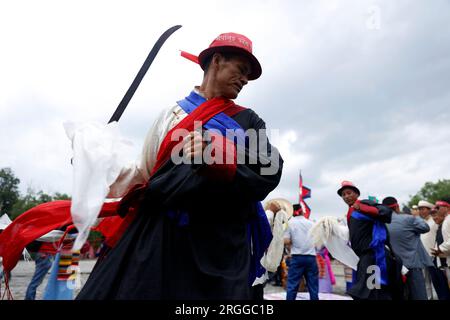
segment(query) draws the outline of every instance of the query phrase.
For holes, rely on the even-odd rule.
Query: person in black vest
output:
[[[401,274],[401,270],[402,266],[400,258],[396,257],[390,247],[389,236],[385,223],[391,223],[392,209],[369,200],[358,200],[360,193],[359,189],[350,181],[343,181],[340,188],[337,193],[349,207],[347,218],[349,230],[349,236],[352,249],[359,258],[356,275],[356,279],[347,293],[355,300],[361,299],[366,300],[403,300],[403,284]]]

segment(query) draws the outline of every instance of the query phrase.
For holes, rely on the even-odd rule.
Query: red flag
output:
[[[302,205],[304,213],[304,217],[308,219],[309,219],[311,213],[311,209],[310,208],[307,204],[306,202],[302,201]]]
[[[304,200],[305,199],[311,197],[311,189],[307,187],[303,186],[303,181],[301,172],[300,170],[299,181],[299,203],[302,209],[305,218],[309,219],[310,214],[311,210]]]

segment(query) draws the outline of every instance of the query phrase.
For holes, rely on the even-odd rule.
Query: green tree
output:
[[[19,198],[16,203],[13,207],[11,211],[11,219],[14,220],[18,216],[28,210],[40,204],[57,200],[70,200],[70,196],[66,194],[60,193],[55,193],[53,196],[46,193],[41,190],[37,192],[33,189],[29,188],[25,196]]]
[[[8,215],[15,204],[18,200],[20,195],[18,188],[20,181],[14,174],[11,168],[2,168],[0,171],[0,215],[7,213]]]
[[[53,195],[52,199],[53,201],[56,200],[71,200],[71,197],[68,195],[64,193],[61,193],[57,192]]]
[[[448,197],[450,197],[450,180],[443,179],[445,180],[439,180],[435,183],[431,182],[426,182],[424,186],[420,190],[419,192],[412,196],[410,196],[410,201],[408,202],[408,206],[416,205],[421,200],[425,200],[434,203],[438,200]]]

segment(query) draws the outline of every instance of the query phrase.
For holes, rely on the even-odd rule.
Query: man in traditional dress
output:
[[[374,202],[369,200],[358,200],[360,193],[359,189],[350,181],[343,181],[340,188],[337,193],[349,207],[347,217],[351,246],[353,250],[359,258],[357,269],[356,279],[347,293],[354,299],[385,300],[398,299],[402,299],[403,293],[403,287],[401,277],[401,263],[391,250],[387,230],[385,224],[391,222],[392,210],[386,206],[378,205]]]
[[[436,235],[438,227],[431,216],[432,210],[434,210],[434,205],[426,200],[420,200],[418,203],[419,216],[429,225],[430,231],[421,235],[421,240],[423,244],[425,249],[431,258],[433,257],[432,252],[432,248],[434,247],[436,240]],[[427,292],[427,296],[429,300],[433,300],[437,295],[437,299],[443,296],[442,290],[439,290],[442,286],[438,272],[437,268],[434,265],[427,268],[424,272],[425,281]]]
[[[198,62],[204,71],[203,82],[184,99],[162,113],[150,131],[144,144],[141,164],[124,170],[111,188],[110,198],[122,197],[119,213],[125,217],[117,232],[123,234],[93,271],[77,299],[249,299],[251,284],[265,272],[259,262],[271,239],[270,226],[260,202],[278,185],[282,170],[282,160],[276,149],[271,146],[264,131],[266,123],[252,110],[233,103],[246,83],[261,76],[261,66],[252,52],[252,42],[245,36],[233,32],[219,35],[198,57]],[[200,159],[210,148],[213,159],[223,157],[230,161],[209,163],[183,160]],[[258,139],[252,143],[247,135],[241,135],[252,128]],[[212,137],[211,141],[205,141],[200,129],[208,130]],[[235,133],[237,139],[223,136],[229,132]],[[181,152],[183,161],[178,163]]]
[[[429,267],[433,266],[433,263],[421,242],[420,235],[430,231],[429,225],[421,218],[401,212],[396,198],[392,197],[386,197],[382,202],[382,204],[392,208],[394,212],[391,223],[387,225],[390,237],[390,241],[395,252],[401,258],[404,265],[408,270],[406,277],[407,300],[428,300],[423,272]]]
[[[450,272],[450,218],[449,214],[450,210],[450,204],[446,198],[447,201],[443,200],[437,201],[435,205],[435,212],[432,213],[432,217],[437,226],[438,226],[436,234],[436,243],[435,247],[431,249],[431,252],[434,257],[434,263],[437,269],[436,275],[439,280],[439,287],[436,287],[436,291],[438,292],[440,300],[450,300],[449,278]]]

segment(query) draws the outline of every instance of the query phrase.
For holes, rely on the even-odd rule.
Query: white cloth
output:
[[[52,230],[46,234],[36,239],[36,241],[43,242],[55,242],[59,241],[64,234],[66,232],[59,230]],[[75,239],[77,235],[78,234],[72,234],[68,233],[67,235],[66,233],[65,239]]]
[[[115,181],[119,174],[122,167],[125,165],[126,155],[130,153],[130,143],[121,138],[117,122],[113,122],[106,125],[95,123],[84,123],[66,122],[64,125],[68,138],[72,141],[73,157],[73,173],[72,194],[71,211],[72,219],[79,232],[78,236],[74,243],[73,250],[77,250],[81,249],[89,234],[91,228],[94,224],[109,191],[109,186]]]
[[[431,256],[431,248],[435,248],[436,239],[436,235],[437,229],[438,227],[434,221],[430,216],[427,217],[426,221],[430,228],[430,231],[421,235],[421,240],[428,254]]]
[[[270,210],[266,210],[266,214],[268,218],[269,222],[271,226],[273,238],[267,250],[261,260],[261,264],[267,271],[271,272],[275,272],[280,264],[282,259],[284,247],[284,224],[287,220],[287,213],[283,210],[278,211],[274,217],[274,213]]]
[[[280,210],[276,215],[270,210],[266,210],[265,212],[269,222],[271,229],[273,237],[268,249],[264,254],[260,261],[261,265],[267,270],[261,277],[255,279],[252,285],[253,286],[260,284],[264,284],[268,278],[268,272],[275,272],[280,264],[283,255],[284,247],[284,231],[286,227],[287,218],[287,214],[284,210]]]
[[[427,295],[428,300],[434,300],[437,298],[437,294],[432,283],[432,279],[430,274],[427,268],[424,268],[423,271],[425,282],[425,284]]]
[[[315,247],[309,234],[309,230],[313,227],[314,223],[303,216],[293,216],[288,223],[288,227],[285,232],[284,237],[286,239],[291,239],[291,254],[302,255],[311,255],[315,256],[316,252]]]
[[[131,144],[120,137],[117,122],[106,125],[89,123],[83,124],[68,122],[64,124],[68,136],[71,141],[74,152],[73,160],[74,176],[71,212],[73,221],[79,231],[79,235],[74,244],[73,250],[79,250],[87,239],[91,227],[96,223],[101,207],[107,198],[122,198],[133,185],[146,182],[156,162],[157,154],[161,143],[167,132],[175,126],[187,115],[178,105],[163,111],[148,132],[141,153],[140,160],[126,165],[126,159],[125,155],[130,153],[127,147]]]
[[[318,220],[310,230],[310,235],[316,248],[326,247],[332,256],[343,264],[348,266],[354,270],[356,270],[359,259],[349,245],[349,231],[347,225],[336,217],[331,216],[327,216]]]

